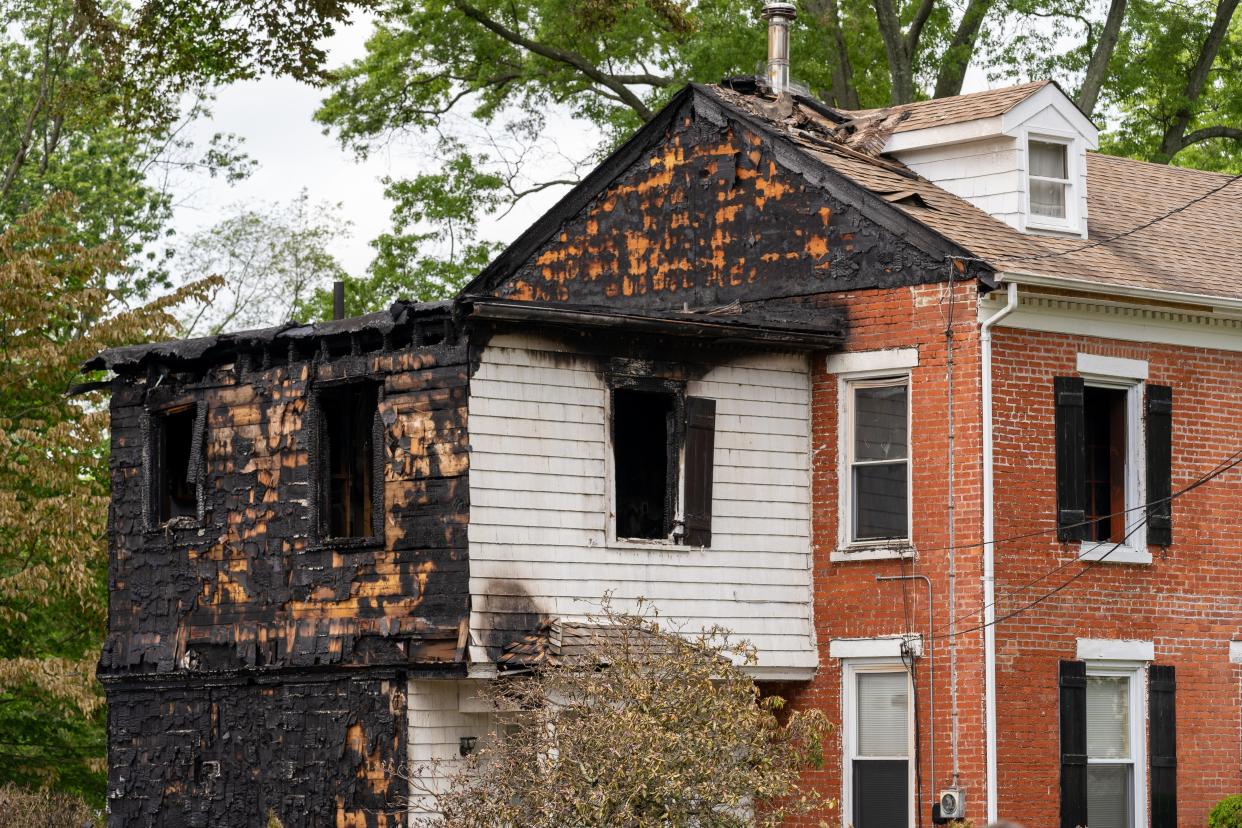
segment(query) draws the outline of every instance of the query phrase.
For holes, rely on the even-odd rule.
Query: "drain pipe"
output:
[[[995,822],[998,817],[996,694],[995,596],[993,543],[995,536],[994,503],[992,342],[992,328],[1018,307],[1018,284],[1010,281],[1007,285],[1006,305],[981,324],[982,435],[983,469],[983,570],[982,579],[984,614],[986,795],[987,822]]]

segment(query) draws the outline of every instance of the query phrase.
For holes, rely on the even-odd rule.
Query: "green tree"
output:
[[[233,215],[190,237],[179,252],[178,260],[182,281],[192,283],[214,275],[219,277],[219,286],[203,301],[185,306],[180,334],[187,337],[280,324],[298,317],[315,293],[334,280],[346,278],[345,272],[329,248],[349,232],[349,223],[340,216],[340,205],[312,203],[305,188],[290,204],[255,207],[238,206]],[[302,317],[308,319],[331,317]]]
[[[788,711],[779,697],[762,695],[744,668],[756,662],[755,649],[718,628],[687,635],[660,623],[650,605],[640,605],[634,613],[621,612],[605,599],[602,610],[574,630],[585,644],[485,685],[480,696],[493,711],[493,730],[465,760],[445,760],[407,768],[400,774],[411,780],[416,813],[439,809],[444,818],[416,818],[413,824],[484,828],[521,825],[530,828],[677,828],[684,825],[708,828],[777,827],[793,816],[821,810],[833,804],[800,786],[802,772],[822,765],[822,747],[831,727],[823,710]]]
[[[107,610],[106,514],[110,480],[106,447],[107,412],[98,393],[71,398],[65,394],[81,377],[80,364],[103,348],[168,335],[174,322],[168,311],[178,302],[205,289],[194,285],[134,310],[123,310],[118,292],[99,287],[124,270],[115,245],[84,246],[74,239],[83,217],[68,197],[60,196],[14,222],[0,234],[0,778],[29,785],[51,783],[101,799],[104,738],[101,695],[93,676]]]
[[[683,83],[753,73],[765,57],[761,4],[720,0],[547,0],[517,5],[499,0],[390,0],[382,8],[365,56],[335,73],[317,118],[348,148],[362,155],[403,137],[442,148],[442,172],[388,185],[396,205],[393,230],[380,239],[370,280],[358,285],[356,310],[371,309],[400,293],[424,298],[447,295],[472,272],[476,260],[445,238],[479,240],[467,225],[512,209],[528,194],[577,178],[581,166],[549,173],[544,122],[548,112],[559,108],[594,130],[599,139],[574,159],[589,165],[644,123]],[[1056,78],[1087,113],[1111,128],[1108,150],[1153,160],[1229,169],[1242,157],[1242,134],[1236,126],[1242,105],[1242,72],[1237,71],[1238,0],[1193,0],[1189,3],[1125,0],[805,0],[793,28],[792,75],[830,104],[855,109],[960,93],[968,67],[982,67],[995,81]],[[494,134],[512,136],[516,148],[497,147]]]

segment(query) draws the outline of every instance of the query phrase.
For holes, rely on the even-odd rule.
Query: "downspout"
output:
[[[992,328],[1018,307],[1018,285],[1010,281],[1007,285],[1007,300],[1005,306],[981,324],[982,437],[983,467],[983,570],[982,579],[984,614],[986,793],[988,823],[998,820],[996,693],[995,597],[993,544],[995,536],[994,503],[992,342]]]

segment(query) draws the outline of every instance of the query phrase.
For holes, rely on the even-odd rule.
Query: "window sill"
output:
[[[1082,542],[1079,548],[1079,560],[1088,561],[1096,561],[1107,564],[1119,564],[1148,565],[1152,563],[1152,556],[1149,551],[1124,545],[1120,546],[1107,542]]]
[[[889,560],[912,560],[917,559],[917,550],[908,543],[897,542],[889,544],[875,545],[852,545],[833,550],[830,554],[830,562],[839,562]]]
[[[155,537],[161,537],[171,532],[201,530],[205,528],[205,523],[193,517],[183,516],[173,518],[145,529],[145,535],[150,538]]]
[[[632,551],[667,552],[682,552],[705,548],[682,545],[670,539],[637,539],[609,538],[606,544],[606,549]]]
[[[333,551],[353,551],[383,548],[386,542],[384,537],[369,537],[365,538],[350,538],[322,539],[307,546],[303,551],[312,552],[328,550]]]

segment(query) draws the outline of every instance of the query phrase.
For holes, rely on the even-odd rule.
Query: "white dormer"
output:
[[[1098,130],[1054,82],[1041,82],[908,105],[910,115],[890,138],[884,149],[921,175],[1023,232],[1087,237],[1087,151],[1098,148]]]

